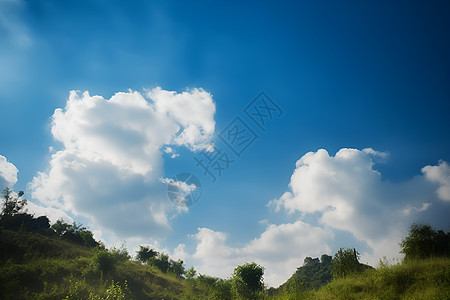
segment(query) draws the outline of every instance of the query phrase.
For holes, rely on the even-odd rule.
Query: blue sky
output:
[[[393,258],[398,251],[397,243],[412,221],[424,221],[448,230],[450,206],[450,141],[448,137],[450,102],[450,5],[444,1],[429,3],[418,1],[275,2],[147,1],[34,1],[0,0],[0,149],[3,184],[25,191],[28,199],[40,207],[36,211],[66,216],[87,225],[111,245],[126,241],[129,248],[148,243],[183,259],[203,273],[227,278],[236,264],[253,259],[266,267],[266,281],[271,285],[278,285],[288,278],[307,256],[332,253],[340,247],[357,247],[366,261],[375,264],[383,254]],[[210,142],[234,155],[218,136],[237,116],[259,136],[214,183],[193,160]],[[173,207],[157,180],[171,178],[182,171],[198,176],[204,192],[196,205],[183,209]],[[270,120],[264,133],[243,111],[262,90],[282,109],[283,114]],[[67,166],[68,162],[81,164],[100,181],[80,181],[87,174]],[[180,131],[170,131],[171,126],[200,129],[199,133],[179,137]],[[138,98],[136,91],[149,105],[139,111],[129,105]],[[78,90],[78,106],[66,107],[71,90]],[[179,156],[174,158],[163,150],[173,148]],[[126,218],[111,219],[122,211],[127,209]],[[96,115],[90,115],[87,107],[94,102]],[[61,118],[55,124],[54,113],[61,107]],[[65,182],[59,181],[54,170],[62,171]],[[107,100],[119,92],[123,92],[121,100]],[[139,127],[135,137],[125,128]],[[90,183],[83,195],[76,188],[83,188]],[[108,188],[108,193],[100,194],[100,188]],[[105,98],[95,102],[94,94]],[[74,119],[78,112],[84,122]],[[150,123],[143,115],[154,117]],[[162,215],[168,220],[158,223]]]

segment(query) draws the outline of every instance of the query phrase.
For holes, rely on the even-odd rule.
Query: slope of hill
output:
[[[272,299],[450,299],[450,258],[430,258],[432,259],[416,260],[390,266],[386,264],[382,264],[376,269],[369,269],[362,273],[351,275],[344,278],[335,279],[326,285],[317,290],[306,290],[293,287],[284,291]]]
[[[130,260],[125,250],[117,249],[109,250],[97,248],[92,249],[66,241],[57,236],[21,231],[2,230],[0,230],[1,240],[0,283],[0,299],[147,299],[194,299],[207,297],[208,290],[200,284],[194,285],[189,281],[173,274],[163,273],[159,269]]]
[[[128,253],[122,249],[114,249],[90,248],[66,241],[57,236],[21,231],[2,230],[0,231],[1,239],[0,286],[0,299],[233,299],[228,281],[201,275],[194,279],[185,279],[174,274],[164,273],[158,269],[129,259]],[[260,295],[259,299],[450,299],[450,258],[436,258],[421,260],[414,260],[391,266],[382,263],[377,269],[368,269],[361,273],[330,281],[329,273],[330,257],[323,256],[321,262],[317,259],[308,259],[302,267],[275,293],[270,296],[267,291]]]

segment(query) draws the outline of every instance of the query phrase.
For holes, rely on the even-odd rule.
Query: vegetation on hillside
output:
[[[134,261],[124,247],[107,249],[103,243],[95,240],[91,231],[79,224],[68,224],[60,220],[51,225],[47,217],[43,216],[36,217],[25,212],[27,200],[23,198],[23,192],[16,193],[6,188],[3,192],[3,204],[0,216],[1,249],[0,256],[0,299],[450,299],[450,233],[433,229],[428,225],[412,224],[409,235],[400,242],[405,260],[396,264],[390,264],[384,259],[376,269],[360,263],[357,249],[340,248],[333,257],[325,254],[318,258],[307,257],[290,279],[278,288],[266,288],[263,280],[264,267],[253,262],[237,266],[230,278],[223,279],[200,274],[192,267],[186,270],[183,260],[172,260],[168,255],[146,246],[140,246]]]

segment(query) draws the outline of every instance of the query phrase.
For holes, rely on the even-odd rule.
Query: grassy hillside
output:
[[[169,272],[165,273],[158,268],[130,260],[127,252],[122,249],[89,248],[66,240],[54,234],[34,233],[21,230],[15,231],[1,229],[0,233],[1,237],[0,268],[0,299],[234,299],[231,281],[200,275],[193,279],[185,279]],[[382,264],[376,269],[368,269],[360,273],[329,281],[329,266],[331,257],[322,256],[321,260],[308,258],[288,282],[278,289],[270,289],[261,293],[258,299],[450,299],[450,258],[437,258],[418,260],[410,260],[404,263],[395,265]]]
[[[344,278],[334,280],[325,286],[316,291],[302,291],[300,287],[292,287],[289,291],[285,291],[271,299],[450,299],[450,258],[432,258],[434,259],[417,260],[391,266],[382,263],[377,269],[367,270],[363,273],[351,275]]]
[[[0,295],[0,299],[136,299],[188,299],[207,298],[208,288],[200,283],[196,284],[173,274],[163,273],[159,269],[129,260],[127,254],[120,250],[109,251],[110,255],[105,257],[105,251],[92,249],[65,241],[56,236],[48,236],[35,233],[19,231],[1,230]],[[113,257],[109,261],[104,258]]]

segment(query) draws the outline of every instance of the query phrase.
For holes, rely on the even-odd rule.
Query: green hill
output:
[[[450,233],[434,229],[428,225],[412,224],[409,235],[401,241],[402,252],[405,256],[404,262],[393,265],[383,262],[375,269],[359,262],[359,254],[356,249],[340,248],[333,257],[323,254],[320,259],[308,257],[287,282],[276,288],[265,289],[263,283],[264,267],[255,263],[247,263],[236,268],[231,279],[222,279],[199,274],[192,268],[186,271],[182,260],[174,261],[166,254],[141,246],[137,256],[140,261],[133,261],[125,248],[107,249],[102,243],[95,240],[91,231],[75,223],[71,225],[60,221],[50,226],[48,218],[44,216],[36,217],[20,211],[27,201],[5,190],[3,210],[0,219],[0,299],[209,299],[242,299],[246,297],[253,299],[450,299]]]
[[[125,250],[116,249],[110,250],[95,248],[91,249],[65,240],[57,236],[22,231],[0,230],[1,238],[0,287],[0,299],[66,299],[130,299],[191,299],[206,298],[208,294],[208,287],[200,283],[195,284],[174,274],[164,273],[154,267],[130,260]]]
[[[390,266],[386,264],[381,264],[377,269],[369,269],[361,273],[350,275],[344,278],[335,279],[326,285],[317,290],[304,290],[299,286],[286,289],[271,299],[450,299],[450,258],[430,258],[432,259],[414,260],[399,264]]]
[[[229,281],[202,275],[194,279],[185,279],[172,273],[164,273],[154,267],[130,260],[125,250],[117,249],[108,250],[83,246],[65,240],[57,236],[22,231],[0,230],[1,239],[0,286],[0,299],[231,299]],[[384,264],[375,269],[368,269],[363,272],[332,280],[329,276],[329,257],[322,256],[322,262],[317,259],[307,259],[305,265],[299,268],[293,276],[274,293],[270,297],[267,291],[259,298],[264,299],[450,299],[450,258],[435,258],[409,261],[391,266]]]

